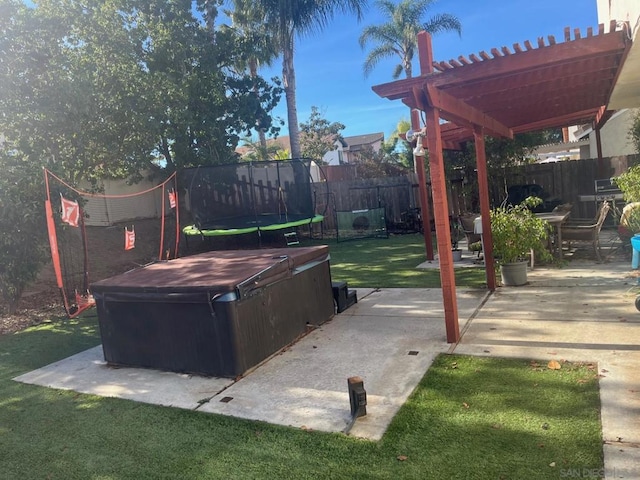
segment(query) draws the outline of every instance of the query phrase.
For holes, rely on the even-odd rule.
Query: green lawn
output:
[[[364,441],[340,435],[294,429],[215,415],[56,390],[13,382],[12,378],[100,343],[95,318],[56,321],[0,338],[0,478],[5,479],[270,479],[371,479],[556,479],[570,469],[600,469],[602,463],[597,372],[592,366],[564,364],[557,372],[527,361],[440,355],[380,442]]]
[[[528,361],[441,355],[397,415],[381,441],[373,442],[332,434],[283,427],[215,415],[82,394],[17,383],[12,378],[96,345],[100,342],[94,310],[77,320],[59,319],[12,335],[0,336],[0,479],[91,479],[95,480],[152,479],[473,479],[558,479],[576,471],[599,470],[603,464],[597,370],[593,365],[564,364],[560,370],[548,370],[546,365]],[[437,272],[410,273],[421,257],[421,237],[408,235],[386,240],[369,240],[331,244],[333,274],[355,286],[437,286]],[[480,284],[483,277],[481,268],[476,279],[469,277],[469,285]]]
[[[404,235],[393,235],[386,239],[368,239],[354,240],[338,243],[333,239],[305,241],[304,245],[328,244],[330,249],[332,278],[337,281],[347,281],[350,287],[365,287],[436,288],[440,287],[440,274],[438,269],[416,269],[416,266],[426,260],[424,237],[419,234],[406,234]],[[458,268],[455,272],[457,285],[469,287],[482,287],[486,285],[484,268]]]

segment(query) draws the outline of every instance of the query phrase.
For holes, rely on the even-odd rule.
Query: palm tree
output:
[[[277,40],[283,56],[283,66],[282,77],[287,107],[287,115],[292,158],[300,158],[301,152],[299,138],[299,130],[296,101],[296,90],[294,60],[294,37],[323,29],[337,12],[348,13],[356,13],[357,17],[361,18],[367,0],[258,0],[254,2],[261,7],[265,13],[264,23],[271,25],[277,33]]]
[[[256,2],[249,0],[233,0],[233,10],[224,12],[231,18],[233,26],[243,40],[248,46],[249,55],[241,59],[242,63],[241,69],[248,68],[250,76],[254,79],[258,74],[258,70],[261,65],[270,66],[279,53],[279,49],[276,32],[270,28],[269,24],[264,22],[265,13]],[[265,131],[260,125],[255,125],[259,137],[260,147],[257,151],[263,161],[268,158],[268,150]]]
[[[433,35],[442,31],[455,31],[461,34],[461,25],[457,17],[449,14],[438,14],[431,17],[425,22],[423,18],[435,0],[402,0],[397,5],[389,0],[376,0],[376,6],[390,20],[382,25],[369,26],[364,29],[359,40],[360,46],[364,49],[370,40],[378,44],[368,54],[363,67],[365,77],[371,72],[380,60],[390,57],[398,56],[400,60],[393,73],[393,79],[398,79],[404,71],[407,78],[412,77],[412,62],[417,46],[417,34],[423,30]]]

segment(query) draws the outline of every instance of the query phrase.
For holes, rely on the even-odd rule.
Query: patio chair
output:
[[[473,251],[471,248],[472,244],[479,244],[480,248],[476,250],[479,258],[480,253],[482,250],[481,235],[474,232],[474,219],[478,217],[481,214],[473,213],[467,213],[459,216],[459,222],[462,227],[463,232],[466,238],[467,243],[467,247],[469,251]]]
[[[567,243],[569,248],[573,242],[590,243],[593,247],[597,260],[601,262],[599,235],[603,224],[610,210],[611,206],[608,201],[604,201],[600,206],[594,219],[571,219],[561,226],[562,241]]]

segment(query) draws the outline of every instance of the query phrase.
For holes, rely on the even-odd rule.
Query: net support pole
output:
[[[176,223],[175,242],[174,258],[178,258],[179,247],[180,235],[181,235],[180,228],[179,205],[179,198],[177,180],[177,175],[175,171],[173,175],[173,180],[175,196],[175,219]]]
[[[56,230],[50,196],[50,192],[48,175],[48,171],[45,167],[44,171],[46,195],[45,205],[45,209],[49,242],[52,259],[52,263],[56,280],[57,286],[60,290],[64,306],[66,312],[69,313],[69,304],[64,289],[62,279],[62,275]]]
[[[158,259],[160,262],[163,258],[164,242],[165,220],[165,205],[166,201],[165,196],[167,193],[167,184],[165,181],[162,186],[161,193],[161,228],[160,233],[159,252]]]

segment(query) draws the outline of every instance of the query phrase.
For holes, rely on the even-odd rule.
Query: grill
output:
[[[603,179],[595,180],[595,198],[596,202],[600,202],[606,200],[622,200],[623,196],[622,192],[614,183],[611,178]]]

